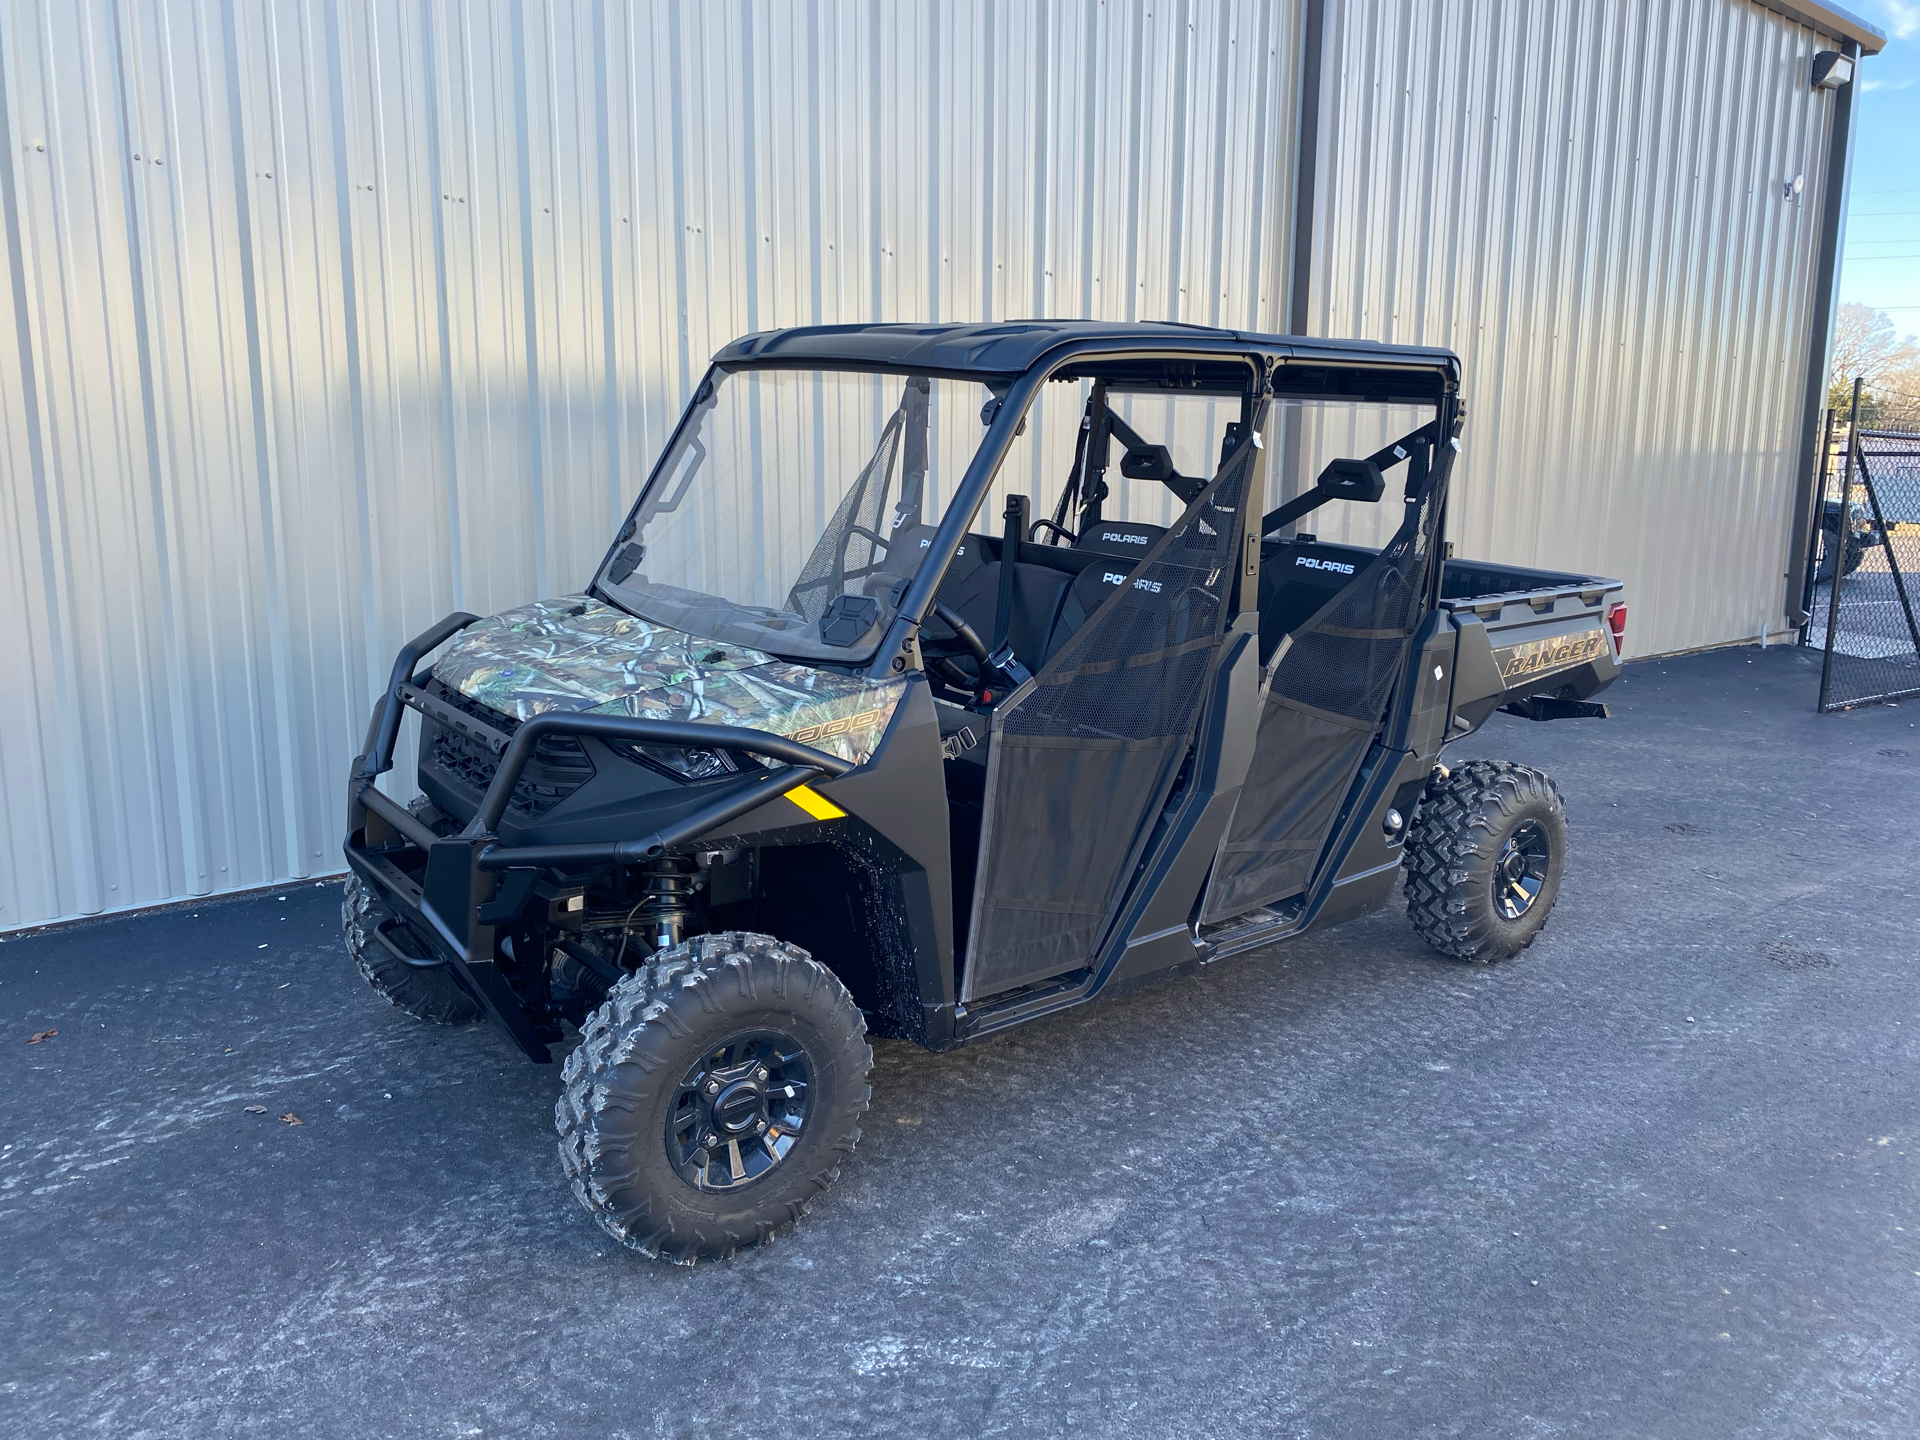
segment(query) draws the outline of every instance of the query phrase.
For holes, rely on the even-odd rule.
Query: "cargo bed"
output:
[[[1458,632],[1450,736],[1470,732],[1497,708],[1538,720],[1606,715],[1605,707],[1588,700],[1619,674],[1626,615],[1623,584],[1611,579],[1470,560],[1448,559],[1442,574],[1440,608]]]
[[[1430,623],[1449,624],[1459,633],[1453,672],[1451,722],[1444,739],[1461,738],[1498,709],[1540,720],[1604,715],[1606,710],[1589,699],[1618,675],[1626,612],[1623,585],[1618,580],[1450,557],[1444,564],[1439,605]],[[1321,541],[1311,533],[1263,542],[1260,601],[1262,660],[1270,659],[1283,636],[1308,623],[1380,555],[1377,549]],[[1415,705],[1438,704],[1441,697],[1422,695]]]

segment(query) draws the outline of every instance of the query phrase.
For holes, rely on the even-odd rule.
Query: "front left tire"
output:
[[[769,936],[737,932],[693,937],[622,981],[588,1020],[563,1069],[563,1091],[555,1110],[562,1164],[582,1205],[616,1241],[650,1256],[690,1264],[763,1243],[790,1229],[835,1176],[860,1137],[872,1058],[861,1013],[840,980],[805,951]]]

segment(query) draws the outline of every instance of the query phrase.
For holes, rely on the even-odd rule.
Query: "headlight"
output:
[[[1863,531],[1871,528],[1871,517],[1867,508],[1861,501],[1851,501],[1848,512],[1850,528],[1856,531]]]
[[[681,779],[693,781],[705,780],[737,773],[743,768],[737,757],[726,751],[700,748],[686,748],[649,744],[633,744],[620,747],[643,763]]]

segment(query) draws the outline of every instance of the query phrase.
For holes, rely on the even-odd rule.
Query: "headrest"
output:
[[[884,567],[890,574],[911,576],[917,574],[937,532],[937,526],[922,524],[902,528],[893,533]],[[987,562],[987,557],[977,535],[965,535],[946,574],[949,580],[961,578]]]
[[[1132,581],[1133,591],[1128,591],[1129,579],[1134,567],[1121,557],[1103,558],[1087,566],[1074,580],[1062,604],[1061,621],[1050,649],[1057,649],[1067,635],[1076,632],[1094,612],[1117,591],[1130,593],[1130,599],[1119,602],[1124,606],[1132,602],[1152,602],[1159,596],[1161,587],[1151,580]]]
[[[1095,563],[1082,570],[1072,585],[1072,592],[1089,613],[1105,600],[1109,593],[1124,586],[1133,570],[1131,565],[1116,561],[1112,563]],[[1152,581],[1141,583],[1142,593],[1151,593]]]
[[[1345,546],[1295,540],[1282,542],[1275,547],[1271,557],[1262,552],[1262,579],[1273,573],[1277,580],[1300,581],[1333,586],[1344,585],[1374,558],[1372,553]]]
[[[1166,533],[1166,527],[1130,521],[1103,521],[1085,526],[1072,548],[1079,551],[1127,557],[1134,563],[1145,554],[1152,544]]]

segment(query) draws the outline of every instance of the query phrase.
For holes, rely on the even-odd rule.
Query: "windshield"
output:
[[[853,663],[872,656],[982,438],[983,409],[993,392],[980,383],[916,375],[768,369],[715,370],[697,393],[691,416],[626,526],[598,584],[612,598],[644,619],[700,637],[797,658]]]

